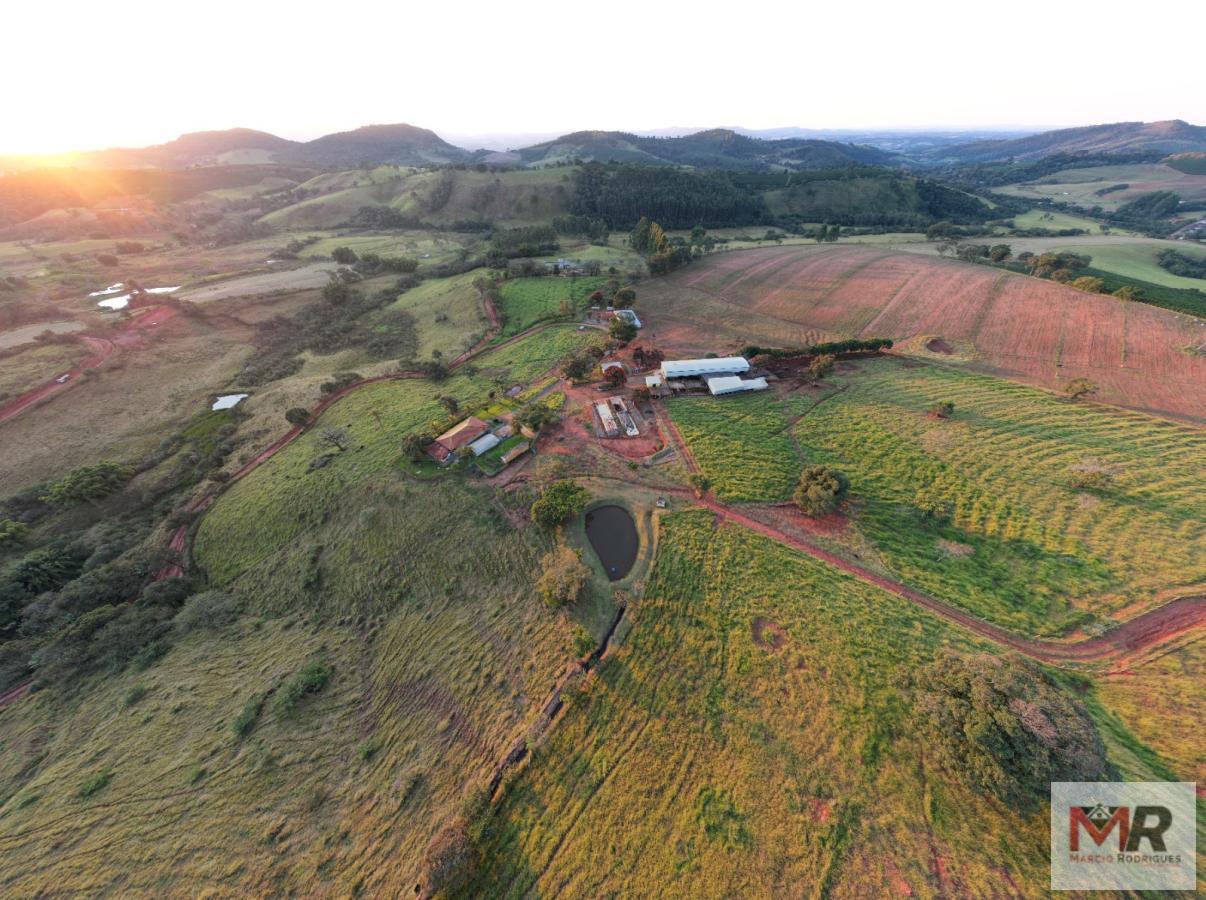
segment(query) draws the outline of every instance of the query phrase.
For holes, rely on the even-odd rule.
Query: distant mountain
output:
[[[809,139],[762,140],[746,136],[729,129],[714,129],[677,137],[650,137],[615,131],[587,131],[574,133],[515,151],[524,164],[533,166],[573,159],[638,163],[650,165],[677,165],[701,168],[753,171],[771,169],[819,169],[855,165],[892,165],[899,161],[896,155],[872,148],[853,144]]]
[[[1014,139],[977,141],[953,147],[945,147],[937,151],[943,161],[959,163],[979,163],[1012,159],[1031,160],[1058,154],[1096,154],[1147,151],[1163,153],[1206,151],[1206,127],[1191,125],[1179,119],[1152,123],[1128,122],[1055,130]]]
[[[351,131],[327,135],[297,146],[291,152],[295,161],[326,166],[355,166],[362,163],[406,165],[440,164],[465,161],[471,156],[468,152],[445,141],[432,131],[407,124],[365,126]]]

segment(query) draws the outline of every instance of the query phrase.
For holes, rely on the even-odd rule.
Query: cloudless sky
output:
[[[500,132],[565,132],[584,128],[642,130],[676,125],[829,128],[964,128],[1019,125],[1045,128],[1119,121],[1179,118],[1206,125],[1206,98],[1200,57],[1206,14],[1198,0],[1164,0],[1146,5],[1056,0],[986,4],[959,2],[691,2],[532,0],[324,3],[210,0],[190,4],[139,0],[40,2],[16,0],[6,5],[0,70],[0,153],[49,152],[165,142],[184,132],[244,126],[301,140],[366,124],[406,122],[449,134]]]

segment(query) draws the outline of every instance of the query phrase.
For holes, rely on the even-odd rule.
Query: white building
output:
[[[495,447],[501,442],[499,437],[492,433],[488,433],[471,442],[468,446],[475,457],[479,456]]]
[[[666,361],[661,364],[660,372],[665,379],[704,378],[741,375],[749,371],[751,364],[743,357],[727,357],[721,358]]]
[[[638,329],[642,328],[642,322],[633,310],[624,308],[614,312],[615,317],[628,322]]]
[[[707,383],[710,393],[714,396],[740,392],[765,390],[768,386],[766,379],[762,377],[751,379],[742,379],[736,376],[707,378]]]

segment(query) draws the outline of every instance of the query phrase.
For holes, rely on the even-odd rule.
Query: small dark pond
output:
[[[603,506],[588,512],[585,518],[585,527],[588,538],[610,579],[615,581],[627,576],[636,558],[639,542],[634,520],[626,510],[618,506]]]

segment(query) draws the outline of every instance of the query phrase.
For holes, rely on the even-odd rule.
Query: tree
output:
[[[815,239],[817,243],[828,241],[828,225],[822,224],[815,234]]]
[[[337,278],[330,278],[322,290],[322,294],[324,301],[333,306],[344,306],[352,300],[356,293],[345,281]]]
[[[835,362],[835,356],[828,354],[819,354],[810,361],[808,368],[808,373],[811,379],[815,381],[821,380],[833,370]]]
[[[438,402],[447,410],[450,415],[455,415],[459,409],[459,402],[454,396],[448,395],[442,395],[438,397]]]
[[[1086,292],[1098,293],[1102,292],[1104,285],[1103,279],[1093,276],[1081,276],[1070,281],[1069,285],[1078,290]]]
[[[28,526],[24,523],[11,519],[2,519],[0,522],[0,546],[11,545],[23,542],[28,532]]]
[[[810,516],[819,516],[833,511],[848,490],[849,484],[844,474],[839,471],[823,465],[805,466],[792,499],[800,509]]]
[[[1125,285],[1113,292],[1113,296],[1119,299],[1130,301],[1137,299],[1139,295],[1137,289],[1131,285]]]
[[[558,412],[544,402],[536,401],[527,405],[514,416],[515,423],[534,432],[538,432],[547,425],[557,420]]]
[[[562,362],[561,369],[563,376],[572,382],[576,382],[584,380],[594,368],[596,364],[596,358],[585,351],[568,355]]]
[[[1088,378],[1082,377],[1078,377],[1073,379],[1066,384],[1064,390],[1071,400],[1077,400],[1096,393],[1098,389],[1097,384]]]
[[[562,544],[543,556],[540,565],[541,573],[536,582],[537,591],[545,604],[553,608],[561,608],[572,604],[577,601],[589,576],[589,569],[582,561],[579,553],[566,545]]]
[[[699,472],[695,472],[690,475],[688,480],[694,491],[697,497],[701,497],[709,491],[711,487],[711,481],[707,476]]]
[[[423,459],[426,447],[432,442],[429,435],[419,432],[412,432],[404,436],[401,443],[401,449],[406,458],[413,462],[418,462]]]
[[[1113,773],[1103,743],[1083,704],[1057,685],[1035,665],[981,654],[967,659],[945,652],[902,683],[913,692],[913,708],[918,735],[939,766],[967,783],[973,789],[993,794],[1006,804],[1029,812],[1048,796],[1051,781],[1108,781]]]
[[[622,387],[625,384],[627,376],[621,366],[611,366],[603,373],[603,379],[605,383],[614,388]]]
[[[531,506],[531,514],[534,521],[543,528],[551,529],[563,523],[583,509],[590,496],[588,492],[571,479],[554,482],[545,487],[538,499]]]
[[[331,255],[334,262],[343,265],[351,265],[357,262],[358,256],[352,249],[346,246],[341,246],[334,249]]]
[[[636,326],[627,320],[618,317],[612,319],[609,325],[609,333],[612,338],[622,343],[626,343],[632,340],[636,336],[637,330]]]
[[[952,401],[936,401],[929,406],[928,410],[930,414],[938,418],[950,418],[953,414],[955,406]]]
[[[914,498],[914,505],[925,517],[941,521],[946,521],[950,519],[953,511],[950,503],[941,495],[931,490],[922,489],[917,492]]]
[[[285,413],[285,417],[288,423],[295,426],[303,426],[309,423],[311,417],[309,410],[303,407],[291,407]]]
[[[648,386],[643,385],[633,388],[632,395],[632,399],[635,404],[644,404],[649,402],[653,396],[651,390]]]
[[[624,287],[616,291],[613,300],[613,305],[618,308],[622,308],[631,307],[634,302],[636,297],[636,293],[634,289],[630,287]]]
[[[1007,244],[998,244],[991,246],[989,253],[990,259],[995,262],[1000,262],[1009,258],[1012,254],[1011,246]]]
[[[115,493],[134,475],[133,467],[106,461],[99,463],[77,467],[62,478],[49,484],[43,499],[50,503],[61,504],[84,502],[94,502]]]
[[[347,428],[341,427],[325,427],[320,434],[320,445],[335,448],[342,452],[347,450],[351,442],[351,435]]]

